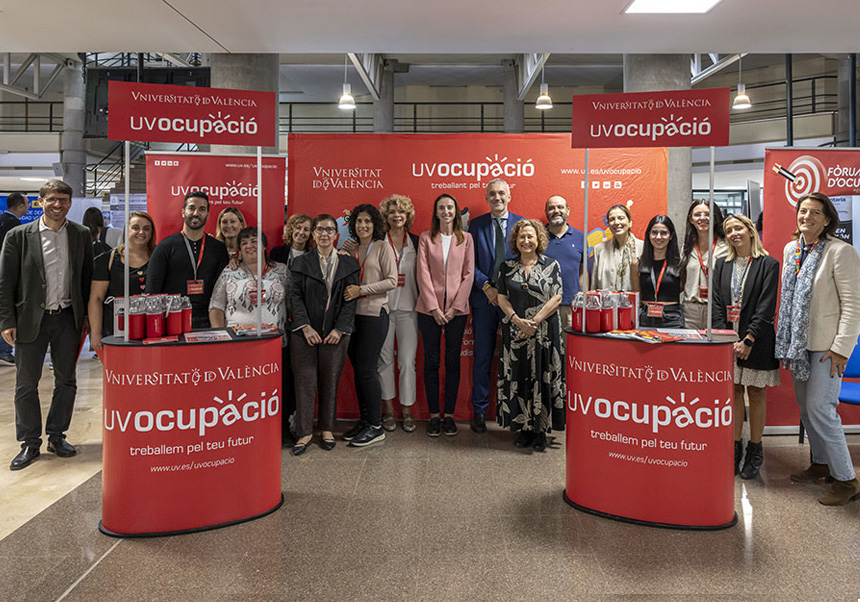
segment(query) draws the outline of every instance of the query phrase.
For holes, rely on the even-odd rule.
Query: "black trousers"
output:
[[[374,317],[368,316],[356,315],[353,332],[348,346],[348,356],[353,367],[355,388],[360,412],[361,419],[374,426],[379,426],[381,422],[381,387],[378,376],[377,367],[382,347],[386,338],[389,326],[388,314],[383,308],[378,316]]]
[[[75,373],[82,332],[75,325],[74,312],[70,307],[57,314],[45,314],[42,319],[38,336],[32,343],[16,343],[15,361],[16,365],[15,407],[17,440],[25,444],[41,446],[42,420],[38,387],[47,350],[50,344],[54,378],[53,396],[44,431],[49,438],[63,437],[70,425],[77,390]]]
[[[433,317],[422,313],[418,313],[418,326],[421,334],[424,353],[423,375],[425,391],[429,412],[434,415],[439,413],[440,378],[439,371],[441,360],[441,341],[443,330],[445,338],[445,382],[444,415],[453,416],[456,406],[460,380],[460,358],[463,336],[468,316],[464,315],[456,316],[444,326],[438,325]]]
[[[290,434],[290,419],[294,414],[296,410],[295,377],[291,360],[289,346],[284,346],[282,350],[282,439],[287,438]]]

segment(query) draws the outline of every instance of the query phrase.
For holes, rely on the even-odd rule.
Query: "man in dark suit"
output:
[[[76,449],[64,439],[72,417],[76,391],[76,364],[83,331],[87,328],[86,314],[93,269],[92,245],[89,229],[65,219],[72,202],[72,188],[61,180],[51,180],[41,188],[39,200],[45,212],[40,219],[8,233],[0,255],[0,333],[6,342],[16,347],[16,370],[15,407],[17,440],[22,443],[21,452],[11,461],[10,470],[19,470],[29,465],[40,455],[42,424],[38,387],[47,350],[50,344],[54,376],[53,398],[45,426],[48,442],[47,450],[62,458],[76,455]]]
[[[486,432],[485,416],[490,388],[490,373],[497,335],[502,316],[497,300],[498,295],[497,282],[501,265],[505,259],[513,258],[508,242],[512,227],[524,217],[508,212],[508,205],[511,199],[509,185],[504,180],[496,179],[488,183],[486,189],[486,199],[491,212],[477,217],[470,222],[469,231],[474,241],[475,271],[472,291],[470,295],[474,343],[472,396],[473,414],[470,428],[478,434]]]
[[[7,196],[7,210],[2,214],[0,214],[0,249],[1,249],[7,233],[13,228],[21,224],[20,219],[29,209],[29,204],[24,195],[18,192],[13,192]],[[12,346],[8,344],[5,340],[0,339],[0,360],[14,365],[14,357],[12,353]]]

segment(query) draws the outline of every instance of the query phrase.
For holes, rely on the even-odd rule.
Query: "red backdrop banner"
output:
[[[275,146],[277,138],[277,98],[274,92],[252,91],[110,81],[109,86],[109,108],[108,137],[113,140],[133,140],[140,141],[259,146]]]
[[[245,155],[213,155],[197,153],[179,154],[148,153],[146,159],[147,193],[147,209],[155,221],[159,240],[180,230],[183,224],[181,214],[184,196],[193,189],[206,192],[210,200],[210,215],[205,227],[206,232],[214,235],[218,215],[225,207],[232,206],[240,210],[249,226],[257,226],[257,158]],[[285,163],[283,157],[264,157],[262,164],[263,206],[263,231],[267,238],[269,249],[282,243],[284,201]]]
[[[783,148],[765,150],[764,183],[764,218],[763,243],[770,254],[782,262],[782,250],[796,229],[796,205],[800,197],[811,192],[821,192],[829,196],[840,213],[840,226],[836,235],[858,248],[859,237],[853,234],[853,214],[856,209],[860,217],[860,150],[852,149]],[[799,412],[795,402],[791,377],[789,371],[781,370],[782,386],[769,390],[767,424],[773,426],[796,426],[799,422]],[[839,410],[845,424],[860,424],[860,407],[840,405]],[[778,173],[780,166],[786,175],[794,175],[794,181]]]
[[[676,147],[681,146],[724,146],[729,144],[730,88],[573,96],[571,147],[576,148]]]
[[[433,203],[438,194],[451,193],[472,217],[488,212],[484,190],[490,179],[503,178],[511,185],[511,212],[544,221],[545,199],[554,194],[565,196],[571,208],[569,223],[582,230],[584,214],[584,151],[571,149],[567,134],[447,134],[423,135],[378,134],[291,134],[288,139],[288,213],[341,215],[342,211],[364,202],[375,204],[394,192],[411,197],[417,213],[412,231],[416,233],[429,229]],[[604,240],[604,213],[614,204],[629,205],[634,217],[634,231],[640,238],[651,216],[665,213],[667,193],[667,154],[664,148],[599,150],[590,153],[589,242],[590,246]],[[461,386],[456,417],[470,417],[472,335],[470,324],[464,336]],[[339,389],[338,414],[344,417],[357,417],[351,368],[347,366]],[[417,362],[418,394],[415,416],[426,417],[420,350]],[[494,414],[493,402],[489,413]]]

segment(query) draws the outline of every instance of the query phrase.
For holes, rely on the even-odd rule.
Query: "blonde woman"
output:
[[[779,283],[779,263],[764,250],[754,225],[746,216],[730,214],[721,225],[729,242],[726,257],[717,259],[714,266],[713,285],[713,327],[719,329],[734,328],[741,340],[734,344],[735,365],[734,416],[735,424],[734,471],[744,479],[757,478],[763,462],[762,439],[766,413],[766,387],[779,386],[779,364],[775,357],[775,336],[774,323]],[[742,467],[738,467],[743,454],[742,434],[745,412],[744,393],[749,397],[749,419],[750,437]]]
[[[394,398],[398,397],[402,410],[404,431],[413,432],[417,427],[411,410],[416,400],[416,384],[415,361],[418,345],[418,328],[416,306],[418,298],[418,288],[416,274],[418,243],[418,236],[410,232],[415,216],[414,207],[410,197],[394,194],[381,201],[380,207],[385,233],[385,242],[393,250],[396,260],[398,277],[397,286],[388,292],[389,328],[381,352],[377,369],[380,380],[383,408],[382,427],[388,431],[395,431]],[[399,374],[399,383],[395,383],[395,339],[397,347],[397,370]]]
[[[237,240],[239,232],[246,227],[246,222],[244,217],[240,210],[235,207],[227,207],[219,213],[216,223],[216,227],[215,238],[224,243],[231,258],[238,257],[239,250]]]

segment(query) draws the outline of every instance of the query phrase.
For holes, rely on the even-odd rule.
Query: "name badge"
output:
[[[708,287],[706,286],[699,286],[699,298],[705,300],[707,300],[708,296]]]
[[[647,316],[651,318],[663,318],[663,313],[664,307],[662,304],[653,302],[646,302],[647,310]]]
[[[741,309],[741,305],[728,305],[727,309],[728,322],[738,323],[740,321]]]
[[[196,295],[203,294],[204,290],[204,280],[187,280],[187,295]]]
[[[405,285],[405,274],[399,274],[398,277],[398,281],[397,286],[400,287],[404,287]]]

